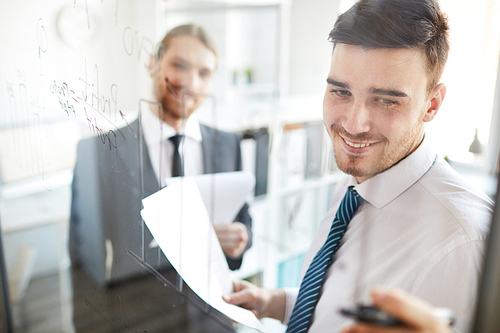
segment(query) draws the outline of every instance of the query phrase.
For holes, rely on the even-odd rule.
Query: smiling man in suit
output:
[[[144,135],[155,171],[159,178],[180,175],[175,171],[176,153],[180,152],[182,164],[182,175],[191,176],[205,173],[226,172],[241,170],[241,156],[238,136],[217,130],[199,123],[194,113],[207,97],[213,82],[217,63],[217,52],[214,44],[202,28],[194,25],[184,25],[171,30],[161,42],[156,58],[151,67],[151,75],[154,81],[154,94],[162,108],[151,107],[151,111],[143,114]],[[246,205],[240,212],[235,222],[231,224],[214,225],[216,232],[231,269],[240,268],[243,252],[251,245],[251,219]],[[181,137],[180,148],[176,150],[174,137]]]
[[[80,259],[80,236],[88,226],[81,216],[100,213],[100,216],[86,217],[85,220],[101,220],[107,224],[116,224],[116,229],[131,228],[131,239],[123,239],[114,248],[129,247],[135,243],[142,243],[141,239],[131,242],[143,233],[140,212],[142,199],[165,186],[165,179],[173,176],[173,162],[177,153],[181,157],[182,175],[189,176],[207,173],[241,171],[241,156],[238,135],[223,132],[199,123],[194,112],[207,97],[213,82],[217,63],[217,54],[213,43],[202,28],[194,25],[184,25],[171,29],[161,43],[150,71],[154,84],[154,95],[157,103],[149,103],[150,109],[143,110],[140,119],[121,129],[116,142],[116,152],[107,150],[105,145],[94,150],[97,139],[83,140],[79,146],[77,163],[75,167],[71,216],[70,246],[72,257],[77,263]],[[241,267],[243,252],[251,246],[251,218],[246,204],[239,213],[234,223],[214,226],[231,270]],[[101,212],[92,212],[94,206],[91,201],[101,202]],[[174,136],[180,136],[179,148],[175,149]],[[89,177],[100,177],[97,185],[89,181]],[[80,177],[86,171],[94,174]],[[99,164],[90,167],[92,161]],[[99,192],[102,199],[96,201]],[[158,257],[153,253],[149,257]],[[147,236],[146,243],[150,240]]]
[[[159,249],[141,218],[142,199],[164,187],[166,179],[175,176],[190,176],[211,173],[239,171],[241,167],[240,139],[238,135],[220,131],[198,122],[195,112],[209,94],[217,66],[217,54],[214,44],[202,28],[194,25],[182,25],[167,32],[151,62],[150,73],[153,82],[154,100],[146,103],[149,107],[142,108],[137,119],[117,132],[116,145],[111,150],[96,138],[85,139],[79,143],[72,187],[72,196],[69,245],[73,268],[81,267],[100,286],[127,284],[137,276],[151,276],[147,268],[161,272],[171,284],[180,287],[177,275],[170,270],[168,261]],[[241,266],[243,254],[251,245],[251,219],[246,203],[232,223],[215,226],[216,233],[231,269],[235,270]],[[180,308],[184,301],[181,297],[163,296],[160,301],[152,300],[146,304],[153,306],[167,302],[164,309]],[[162,295],[165,290],[152,283],[143,286],[147,294]],[[104,306],[98,310],[102,313],[117,310],[112,306]],[[92,288],[84,296],[86,303],[91,303]],[[133,320],[126,310],[121,313],[125,321]],[[157,311],[146,306],[145,316]],[[80,325],[80,329],[84,331],[95,326]],[[133,298],[127,292],[119,297]],[[80,286],[74,280],[75,293]],[[166,325],[159,328],[172,330],[171,326]],[[78,308],[75,304],[75,319]]]

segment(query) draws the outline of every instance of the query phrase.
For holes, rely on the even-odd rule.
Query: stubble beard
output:
[[[333,125],[331,129],[331,137],[337,166],[341,171],[354,177],[371,177],[384,171],[392,167],[415,150],[422,141],[418,137],[421,128],[417,125],[413,126],[407,131],[403,133],[398,141],[391,144],[385,137],[379,136],[373,136],[367,133],[363,133],[355,136],[349,135],[340,125]],[[372,154],[369,156],[355,156],[346,154],[339,145],[337,150],[335,146],[335,140],[343,141],[339,134],[341,132],[343,136],[354,141],[361,141],[368,140],[381,141],[376,145],[383,145],[382,150],[377,154]],[[414,143],[417,138],[419,143]]]
[[[162,119],[166,120],[167,119],[171,119],[175,121],[183,120],[187,119],[186,108],[184,104],[176,102],[169,99],[168,95],[164,95],[160,102],[161,106],[161,113]]]

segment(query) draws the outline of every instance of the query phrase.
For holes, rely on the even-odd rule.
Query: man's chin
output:
[[[366,176],[366,172],[363,171],[358,168],[350,166],[340,166],[339,164],[338,168],[344,173],[350,175],[354,177],[364,177]]]
[[[176,120],[186,119],[190,116],[189,115],[188,113],[178,109],[170,109],[172,108],[166,109],[164,107],[163,112],[163,116],[168,118]]]
[[[366,177],[369,173],[366,169],[366,161],[362,161],[365,159],[358,157],[354,157],[353,156],[343,159],[337,159],[337,166],[342,172],[350,175],[354,177]],[[364,166],[360,165],[364,163]]]

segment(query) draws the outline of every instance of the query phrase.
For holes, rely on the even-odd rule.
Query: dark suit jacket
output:
[[[141,199],[161,189],[151,164],[147,148],[141,132],[142,128],[138,120],[116,132],[107,133],[113,138],[116,134],[116,141],[111,144],[97,137],[83,140],[79,142],[72,186],[72,196],[69,245],[71,258],[74,265],[82,264],[87,272],[100,284],[114,283],[126,278],[134,276],[140,265],[131,254],[135,255],[157,269],[170,265],[158,248],[148,248],[152,238],[139,213],[142,208]],[[201,124],[204,173],[228,172],[241,170],[241,157],[239,139],[237,135],[220,131]],[[244,223],[251,231],[251,218],[248,213],[248,206],[245,204],[235,220]],[[227,260],[232,270],[239,268],[242,260]],[[112,257],[112,265],[106,264],[106,257],[110,263]],[[251,232],[249,232],[249,247],[251,243]]]

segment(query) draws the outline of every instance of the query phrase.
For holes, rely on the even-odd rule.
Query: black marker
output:
[[[404,326],[404,322],[398,318],[394,316],[389,314],[383,310],[375,306],[369,306],[359,305],[352,308],[344,308],[340,310],[341,314],[348,317],[351,317],[357,321],[376,325],[385,326]],[[451,310],[444,308],[437,308],[432,314],[437,317],[446,322],[449,326],[453,326],[455,319]]]

